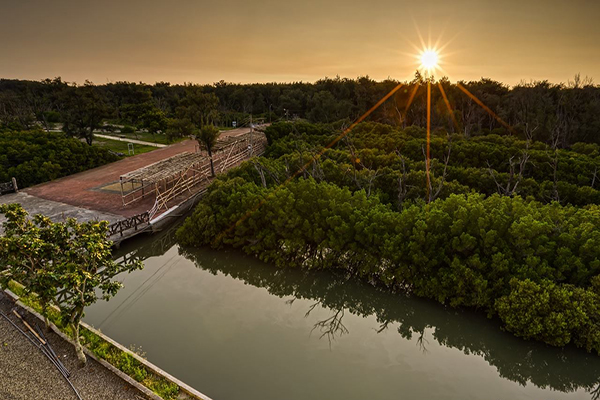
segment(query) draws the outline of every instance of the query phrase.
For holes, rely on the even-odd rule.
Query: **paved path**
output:
[[[55,400],[77,400],[76,396],[63,377],[49,360],[6,320],[0,316],[0,400],[30,400],[34,399]],[[70,380],[85,400],[141,400],[146,399],[144,394],[90,358],[84,368],[78,368],[78,361],[72,345],[66,342],[52,331],[45,334],[52,347],[71,374]],[[15,316],[9,316],[13,305],[0,291],[0,310],[21,328],[25,329]],[[30,316],[25,318],[31,323],[36,323],[37,319]]]
[[[105,185],[118,182],[120,176],[126,173],[186,151],[195,153],[197,142],[190,140],[186,140],[181,142],[150,152],[122,159],[113,163],[28,188],[23,190],[28,194],[40,198],[105,213],[128,217],[141,213],[150,209],[154,203],[154,199],[149,196],[146,200],[124,207],[122,203],[121,194],[115,191],[101,190]]]
[[[41,214],[47,216],[55,222],[60,222],[70,218],[74,218],[81,222],[86,222],[92,220],[106,220],[113,223],[123,218],[122,216],[73,206],[67,204],[32,196],[25,192],[13,193],[0,196],[0,204],[19,203],[27,210],[30,215]],[[6,219],[4,215],[0,215],[0,234],[3,233],[2,225]]]
[[[125,142],[138,144],[143,145],[156,147],[161,148],[167,147],[167,145],[163,144],[148,142],[135,139],[125,138],[109,135],[94,133],[94,136],[97,137],[112,140]]]
[[[238,128],[229,130],[225,130],[221,131],[220,138],[231,137],[235,137],[243,135],[250,132],[250,127],[240,127],[242,128]],[[254,131],[258,130],[263,129],[270,125],[271,124],[264,124],[262,125],[254,125]]]
[[[0,196],[0,203],[22,202],[29,214],[42,213],[48,215],[54,219],[60,219],[63,214],[67,217],[72,216],[84,221],[94,219],[106,219],[111,222],[145,212],[152,208],[155,200],[152,196],[128,206],[123,206],[120,192],[116,190],[107,190],[106,186],[112,183],[118,183],[120,176],[137,169],[184,152],[195,152],[198,145],[193,139],[184,141],[160,148],[154,151],[125,158],[113,163],[28,188],[17,194]],[[245,127],[222,132],[222,137],[239,136],[249,132],[250,128]]]

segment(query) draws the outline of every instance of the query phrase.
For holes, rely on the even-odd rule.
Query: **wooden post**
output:
[[[46,341],[39,336],[33,329],[22,317],[14,308],[12,311],[22,322],[37,338],[44,346],[46,343]]]
[[[17,192],[18,194],[18,189],[17,182],[14,176],[13,178],[12,176],[12,180],[13,188],[16,194]]]
[[[122,198],[123,206],[125,206],[125,200],[123,194],[123,181],[121,176],[120,178],[120,186],[121,194]]]

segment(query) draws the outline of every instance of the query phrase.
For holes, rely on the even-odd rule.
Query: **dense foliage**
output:
[[[101,120],[132,126],[152,132],[174,132],[181,119],[225,126],[248,124],[251,115],[268,122],[283,118],[287,119],[302,118],[312,122],[329,123],[340,120],[354,120],[401,83],[401,88],[369,116],[369,120],[404,128],[413,125],[425,127],[426,89],[427,82],[418,72],[411,82],[388,80],[378,82],[366,77],[356,79],[326,78],[313,83],[296,82],[291,83],[238,84],[221,81],[211,85],[174,85],[162,82],[153,85],[123,82],[94,85],[88,82],[82,85],[69,84],[58,78],[38,82],[0,79],[0,126],[16,129],[28,129],[37,122],[47,128],[56,122],[63,122],[70,134],[90,140],[93,130],[101,127]],[[488,79],[478,81],[450,83],[446,78],[432,82],[432,127],[462,133],[469,136],[483,132],[506,131],[505,126],[497,118],[480,107],[465,91],[469,92],[509,125],[516,134],[547,143],[556,142],[561,148],[577,142],[600,143],[600,89],[589,80],[576,76],[573,81],[563,84],[552,84],[546,81],[523,83],[511,88],[501,83]],[[444,90],[452,111],[448,110],[440,88]]]
[[[265,130],[271,144],[267,151],[267,157],[254,165],[248,164],[232,174],[261,184],[260,174],[255,173],[257,167],[262,170],[267,184],[281,183],[300,169],[302,176],[323,180],[356,190],[364,189],[368,195],[377,194],[381,201],[400,209],[408,203],[426,199],[428,190],[425,184],[425,130],[414,127],[402,130],[384,124],[366,123],[359,125],[321,156],[317,157],[326,145],[338,139],[339,131],[335,125],[313,125],[305,123],[277,123]],[[574,205],[600,204],[600,195],[597,176],[600,169],[600,155],[597,145],[578,143],[567,149],[553,149],[544,143],[493,134],[467,138],[463,135],[440,132],[433,133],[431,144],[431,167],[432,185],[429,191],[432,200],[454,194],[476,192],[488,195],[496,193],[512,196],[518,195],[544,202],[556,201]]]
[[[600,162],[597,149],[591,145],[575,145],[568,149],[553,148],[544,143],[507,136],[485,135],[471,138],[438,132],[432,140],[432,186],[425,186],[424,132],[417,128],[398,130],[386,125],[369,123],[360,125],[341,140],[338,127],[303,124],[276,124],[266,130],[270,145],[265,158],[253,159],[214,183],[200,205],[179,231],[179,239],[187,245],[233,246],[278,266],[314,269],[341,269],[395,290],[403,290],[453,306],[479,308],[500,319],[506,329],[520,336],[562,346],[568,343],[600,352],[600,208],[595,175]]]
[[[101,148],[89,146],[75,139],[66,137],[63,133],[50,133],[39,131],[30,131],[18,132],[0,132],[0,182],[10,181],[11,177],[16,177],[19,187],[25,187],[40,183],[89,169],[117,160],[118,157]]]

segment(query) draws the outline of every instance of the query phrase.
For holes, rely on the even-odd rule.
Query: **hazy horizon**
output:
[[[158,82],[210,84],[223,80],[231,83],[312,82],[327,77],[351,77],[367,76],[378,81],[388,78],[401,81],[410,80],[418,67],[417,54],[423,43],[433,45],[438,41],[443,70],[435,76],[447,76],[451,81],[476,80],[485,77],[513,86],[523,81],[547,80],[553,83],[566,83],[578,73],[583,77],[600,77],[600,26],[595,20],[600,13],[600,2],[587,0],[565,1],[509,0],[501,3],[493,1],[461,0],[452,3],[439,0],[420,2],[381,0],[365,3],[330,0],[283,3],[270,0],[258,1],[225,0],[218,3],[187,0],[168,5],[158,0],[90,3],[67,0],[49,2],[34,0],[15,2],[0,0],[4,3],[0,23],[0,35],[6,39],[0,42],[0,78],[38,80],[60,76],[66,81],[82,83],[87,79],[97,84],[120,81],[153,83]]]
[[[390,79],[400,82],[408,82],[414,79],[414,75],[409,79],[402,80],[393,78],[377,79],[367,75],[352,77],[335,76],[331,77],[326,76],[310,81],[306,80],[286,81],[241,82],[235,82],[223,80],[211,82],[182,82],[160,81],[148,82],[140,81],[118,80],[102,82],[95,82],[88,79],[86,80],[97,86],[109,84],[114,84],[120,82],[149,85],[153,85],[161,83],[167,83],[171,85],[185,85],[187,84],[205,86],[203,85],[214,85],[220,82],[224,82],[233,85],[273,84],[283,85],[300,83],[307,84],[315,84],[320,80],[341,78],[339,79],[345,79],[356,80],[360,78],[367,77],[377,82],[381,82]],[[59,78],[64,82],[71,84],[83,85],[86,81],[70,81],[61,76],[52,77],[48,77],[37,79],[17,78],[0,76],[0,79],[11,80],[38,81],[42,81],[46,79],[52,79]],[[461,81],[479,81],[483,79],[488,79],[505,85],[511,88],[520,84],[539,81],[521,80],[515,84],[511,84],[489,77],[483,76],[478,79],[458,80],[449,79],[452,84]],[[557,82],[547,81],[551,84],[566,84],[574,80],[576,73],[568,79],[562,82]],[[600,85],[593,77],[580,75],[582,81],[586,78],[591,79],[593,85],[596,86]],[[438,77],[434,76],[434,82],[445,77],[443,76]]]

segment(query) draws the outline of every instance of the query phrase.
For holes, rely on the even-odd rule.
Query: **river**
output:
[[[431,301],[386,292],[351,278],[318,271],[281,270],[234,251],[218,251],[207,249],[182,249],[174,242],[171,231],[158,236],[148,236],[127,244],[117,253],[117,257],[135,257],[144,260],[145,269],[118,277],[126,286],[109,302],[100,301],[88,310],[84,320],[124,345],[143,349],[148,360],[216,400],[267,400],[462,399],[593,399],[600,374],[600,357],[572,347],[560,349],[516,338],[500,329],[498,323],[477,312],[450,309]]]

